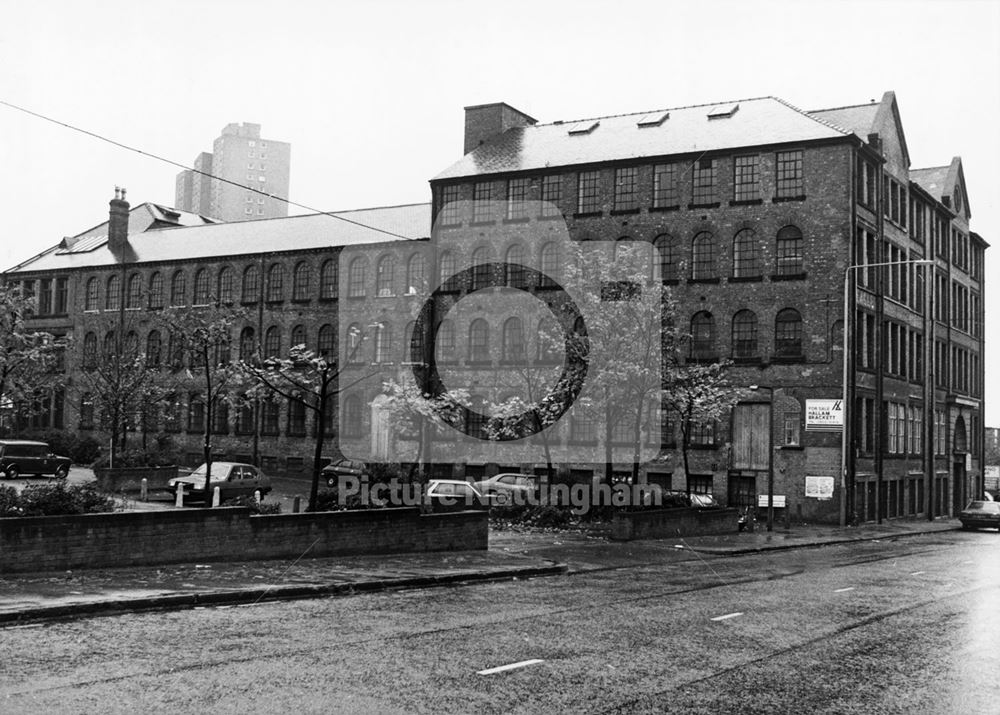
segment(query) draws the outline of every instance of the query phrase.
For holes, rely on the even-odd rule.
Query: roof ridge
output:
[[[815,122],[839,132],[845,135],[851,135],[854,133],[829,121],[815,116],[804,110],[779,97],[771,97],[776,101],[799,113]]]
[[[756,101],[767,99],[778,99],[772,96],[760,96],[695,104],[682,106],[657,109],[651,109],[640,111],[564,120],[559,120],[531,125],[532,127],[553,126],[606,119],[653,114],[661,112],[675,111],[743,102]]]
[[[869,102],[867,103],[863,103],[833,107],[810,110],[807,109],[808,113],[832,111],[864,107],[878,107],[880,102]]]
[[[910,173],[922,171],[927,171],[941,169],[949,169],[951,165],[947,164],[948,165],[943,165],[926,167],[914,168],[909,170]]]

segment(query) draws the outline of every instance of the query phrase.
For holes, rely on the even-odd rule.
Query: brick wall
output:
[[[612,538],[616,540],[625,540],[732,533],[736,533],[738,514],[735,508],[704,510],[693,508],[675,508],[634,512],[620,512],[615,514],[612,525]]]
[[[282,559],[287,558],[456,550],[486,549],[488,545],[488,515],[485,511],[422,515],[417,508],[259,516],[251,516],[246,508],[216,509],[0,519],[0,573],[6,573],[205,561]]]

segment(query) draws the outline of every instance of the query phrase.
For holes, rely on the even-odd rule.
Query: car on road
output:
[[[424,502],[434,511],[458,511],[476,509],[483,509],[489,507],[489,500],[471,483],[460,480],[432,479],[428,483],[424,493]]]
[[[368,476],[367,466],[364,462],[346,459],[333,460],[322,468],[321,475],[321,481],[324,481],[328,487],[337,487],[342,478],[352,477],[358,479]]]
[[[1000,531],[1000,502],[990,501],[972,501],[958,515],[963,529],[986,528],[996,528]]]
[[[57,478],[62,479],[68,475],[71,464],[70,458],[54,454],[47,443],[38,441],[20,440],[0,440],[0,474],[11,480],[22,475],[52,475]]]
[[[220,502],[240,497],[249,497],[259,490],[261,497],[271,491],[271,480],[254,465],[232,462],[212,462],[211,467],[210,489],[218,487],[220,491]],[[203,463],[189,474],[168,480],[168,489],[176,494],[177,490],[184,488],[185,500],[200,501],[204,499],[204,494],[207,466]]]
[[[492,497],[492,503],[498,505],[514,503],[525,504],[539,493],[539,481],[537,476],[517,473],[501,473],[494,476],[474,483],[474,487],[483,495],[487,497]]]

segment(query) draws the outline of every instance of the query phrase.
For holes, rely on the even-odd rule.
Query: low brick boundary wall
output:
[[[615,513],[612,523],[612,540],[625,540],[734,533],[738,531],[738,510],[733,508],[707,509],[682,507],[677,508]]]
[[[141,482],[143,478],[147,479],[147,485],[149,489],[159,489],[167,487],[168,481],[178,475],[178,466],[168,466],[166,467],[107,468],[99,468],[94,471],[98,486],[103,491],[115,493],[128,492],[138,493],[141,489]]]
[[[192,562],[253,560],[433,551],[486,549],[488,545],[488,513],[484,511],[424,515],[416,508],[251,516],[245,507],[210,509],[14,518],[0,518],[0,573],[7,573]]]

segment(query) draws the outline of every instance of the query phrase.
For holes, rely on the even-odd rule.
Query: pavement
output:
[[[838,527],[805,525],[720,535],[619,542],[609,541],[599,528],[590,531],[492,530],[489,550],[302,559],[293,562],[279,561],[185,564],[24,574],[0,574],[0,625],[79,616],[147,610],[230,606],[265,601],[332,596],[392,589],[412,589],[482,581],[513,580],[569,573],[574,574],[677,561],[862,541],[878,541],[960,529],[957,519],[941,519],[933,521],[895,521],[856,527]]]

